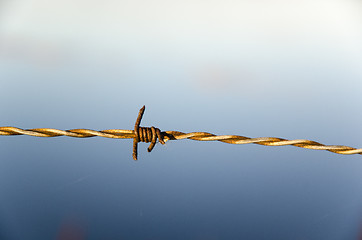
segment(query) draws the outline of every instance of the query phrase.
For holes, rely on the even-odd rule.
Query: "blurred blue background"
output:
[[[217,0],[169,1],[1,0],[0,8],[0,126],[14,126],[22,128],[47,128],[132,129],[140,106],[147,105],[142,126],[157,126],[162,130],[197,131],[258,137],[270,136],[291,139],[310,139],[326,144],[362,147],[362,4],[360,0],[266,1],[225,1]],[[348,156],[294,147],[269,147],[257,145],[232,145],[215,142],[200,142],[188,140],[170,141],[164,146],[158,145],[150,155],[144,142],[139,144],[139,161],[132,161],[132,141],[100,138],[78,139],[66,137],[40,138],[25,136],[5,137],[0,137],[0,239],[193,239],[197,240],[238,239],[362,239],[362,155]]]

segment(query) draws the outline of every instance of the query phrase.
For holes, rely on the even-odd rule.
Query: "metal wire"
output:
[[[231,144],[247,144],[251,143],[269,146],[279,146],[292,145],[298,147],[317,150],[325,150],[339,154],[362,154],[362,148],[358,149],[351,147],[339,145],[325,145],[314,141],[302,139],[290,140],[273,137],[267,137],[251,138],[243,136],[233,135],[216,135],[206,132],[197,132],[185,133],[177,131],[166,131],[162,132],[157,128],[153,127],[149,128],[139,127],[145,109],[145,105],[140,111],[136,122],[134,130],[130,130],[114,129],[98,131],[86,129],[80,129],[62,130],[46,128],[26,129],[22,129],[14,127],[0,127],[0,135],[6,136],[13,135],[27,135],[39,137],[51,137],[64,136],[82,138],[87,138],[96,136],[109,138],[134,139],[133,150],[133,156],[134,160],[137,160],[137,146],[138,142],[151,142],[151,144],[147,151],[151,152],[156,143],[157,139],[163,144],[169,140],[174,140],[189,139],[199,141],[218,141]]]
[[[145,110],[145,106],[143,106],[140,110],[135,124],[134,131],[133,130],[135,137],[134,135],[133,148],[133,159],[137,161],[138,146],[138,142],[151,142],[151,143],[148,149],[148,152],[151,152],[156,144],[158,137],[160,144],[165,144],[164,140],[163,135],[159,129],[152,126],[151,128],[143,127],[139,126]]]

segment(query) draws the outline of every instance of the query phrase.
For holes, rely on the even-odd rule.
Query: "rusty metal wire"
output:
[[[136,122],[134,130],[130,130],[114,129],[98,131],[86,129],[80,129],[62,130],[45,128],[29,129],[22,129],[14,127],[0,127],[0,135],[6,136],[13,135],[27,135],[39,137],[51,137],[64,136],[82,138],[95,137],[95,136],[111,138],[133,139],[133,159],[137,161],[137,146],[138,142],[151,142],[148,150],[150,153],[158,140],[162,145],[169,140],[174,140],[189,139],[199,141],[218,141],[231,144],[247,144],[251,143],[268,146],[279,146],[292,145],[298,147],[317,150],[325,150],[339,154],[362,154],[362,148],[358,149],[351,147],[339,145],[325,145],[314,141],[302,139],[290,140],[273,137],[267,137],[251,138],[243,136],[233,135],[218,135],[220,136],[205,132],[197,132],[185,133],[177,131],[161,131],[157,128],[153,127],[149,128],[139,126],[146,106],[143,106],[140,111]]]
[[[134,131],[133,130],[135,137],[134,135],[133,148],[133,159],[137,161],[137,155],[138,149],[137,151],[138,142],[151,142],[151,143],[148,149],[148,152],[151,152],[154,147],[156,143],[158,137],[160,144],[165,144],[163,135],[159,129],[152,126],[151,128],[143,127],[139,126],[145,110],[145,106],[143,106],[140,110],[135,124]]]

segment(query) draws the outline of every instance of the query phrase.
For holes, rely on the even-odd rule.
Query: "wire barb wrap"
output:
[[[137,161],[138,149],[138,142],[147,142],[145,143],[151,142],[151,143],[148,148],[148,152],[151,152],[156,144],[158,139],[161,144],[165,144],[162,132],[159,129],[152,126],[151,128],[147,127],[141,127],[139,126],[143,116],[145,110],[145,106],[143,106],[140,110],[135,124],[134,131],[133,152],[133,159]]]
[[[80,129],[62,130],[46,128],[28,129],[22,129],[14,127],[0,127],[0,136],[21,135],[27,135],[39,137],[51,137],[64,136],[82,138],[86,138],[98,136],[100,137],[122,139],[133,139],[133,158],[137,161],[137,146],[139,142],[151,142],[148,151],[151,152],[158,140],[162,145],[169,140],[176,140],[187,139],[199,141],[218,141],[230,144],[248,144],[252,143],[267,146],[283,146],[290,145],[302,148],[318,150],[326,150],[334,153],[347,155],[356,154],[362,155],[362,148],[358,149],[351,147],[339,145],[325,145],[314,141],[303,139],[288,140],[283,138],[269,137],[249,138],[249,137],[234,135],[217,135],[205,132],[197,132],[185,133],[177,131],[167,131],[161,132],[160,129],[153,127],[139,127],[145,109],[144,105],[140,110],[135,125],[134,130],[113,129],[98,131],[87,129]]]

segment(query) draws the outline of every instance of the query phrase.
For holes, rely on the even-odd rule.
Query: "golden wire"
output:
[[[362,154],[362,149],[357,149],[352,147],[337,145],[325,145],[314,141],[302,139],[290,140],[273,137],[267,137],[251,138],[243,136],[233,135],[215,135],[211,133],[203,132],[197,132],[185,133],[177,131],[166,131],[161,133],[165,142],[169,140],[174,140],[189,139],[199,141],[218,141],[230,144],[247,144],[251,143],[269,146],[280,146],[291,145],[302,148],[320,150],[325,150],[339,154]],[[135,135],[134,130],[111,129],[107,130],[98,131],[86,129],[80,129],[62,130],[46,128],[28,129],[22,129],[14,127],[0,127],[0,135],[6,136],[13,135],[27,135],[39,137],[51,137],[64,136],[82,138],[94,137],[96,136],[109,138],[126,139],[134,139]]]

